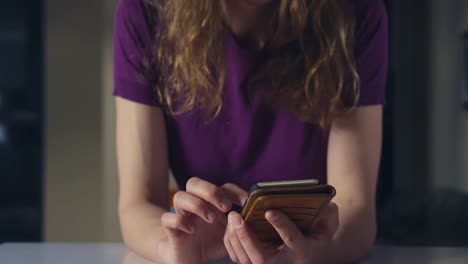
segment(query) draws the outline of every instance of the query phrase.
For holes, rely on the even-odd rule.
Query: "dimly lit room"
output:
[[[377,263],[382,264],[407,263],[456,264],[468,262],[468,1],[464,0],[165,0],[20,0],[0,2],[0,264],[110,263],[137,264],[164,263]]]

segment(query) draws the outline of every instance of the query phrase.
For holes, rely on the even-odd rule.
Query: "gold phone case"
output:
[[[257,236],[262,241],[272,243],[280,243],[281,239],[274,228],[265,218],[265,214],[267,210],[272,209],[278,210],[284,213],[294,221],[300,230],[304,233],[308,231],[315,221],[323,208],[326,206],[335,195],[336,191],[331,185],[316,185],[315,186],[295,187],[277,187],[261,189],[257,189],[251,193],[242,211],[242,215],[249,227]]]

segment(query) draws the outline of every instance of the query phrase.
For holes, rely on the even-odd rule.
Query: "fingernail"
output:
[[[230,224],[235,228],[240,228],[242,226],[242,222],[240,218],[239,217],[239,216],[231,214],[229,217]]]
[[[232,204],[230,200],[226,198],[225,198],[221,201],[220,206],[223,210],[227,210],[228,209],[230,204]]]
[[[208,212],[207,214],[207,218],[209,222],[214,222],[216,218],[216,215],[212,212]]]

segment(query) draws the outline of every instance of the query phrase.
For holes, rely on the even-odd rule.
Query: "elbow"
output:
[[[122,208],[119,208],[118,219],[119,217],[119,224],[121,235],[122,240],[127,247],[131,247],[131,241],[128,228],[128,221],[126,218],[127,213],[125,211],[127,210],[122,210]]]
[[[368,229],[366,233],[366,235],[363,240],[363,257],[367,256],[375,244],[377,236],[377,224],[374,222]]]
[[[377,226],[376,221],[372,221],[372,223],[367,224],[365,228],[363,229],[362,236],[360,236],[359,247],[356,251],[356,255],[354,259],[358,260],[362,260],[368,256],[372,249],[375,244],[377,236]]]
[[[369,207],[365,206],[358,206],[353,209],[349,205],[348,209],[343,217],[343,224],[341,232],[337,234],[337,240],[343,242],[344,254],[341,256],[345,257],[338,263],[349,263],[347,262],[355,263],[367,257],[375,244],[377,237],[377,222],[375,212],[375,210],[369,210]]]
[[[138,235],[137,231],[138,231],[137,227],[138,223],[136,223],[137,217],[140,213],[139,212],[141,206],[137,203],[125,203],[119,202],[118,214],[119,224],[121,234],[123,242],[127,247],[131,248],[135,241],[135,236]]]

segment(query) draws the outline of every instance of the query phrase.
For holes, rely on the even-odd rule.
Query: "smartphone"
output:
[[[318,180],[313,179],[309,180],[280,181],[272,182],[264,182],[255,184],[249,191],[249,196],[242,209],[242,216],[250,228],[257,236],[261,241],[276,244],[282,243],[281,239],[274,228],[265,218],[265,214],[268,210],[273,209],[281,211],[287,215],[297,226],[303,233],[309,232],[315,221],[324,207],[329,203],[336,193],[335,188],[330,185],[324,184],[320,184]]]

